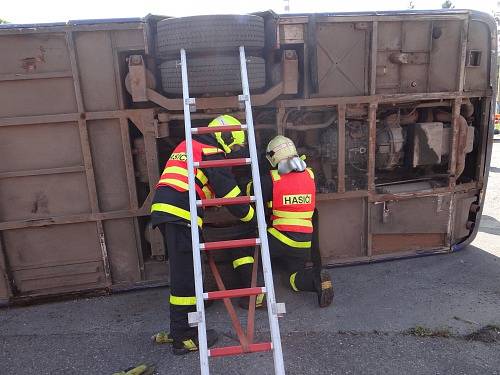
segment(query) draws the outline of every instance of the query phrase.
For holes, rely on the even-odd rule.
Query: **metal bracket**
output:
[[[192,312],[188,313],[188,323],[190,327],[197,327],[202,321],[202,316],[201,312],[195,311],[197,312]]]
[[[249,100],[249,96],[248,95],[240,94],[242,95],[238,95],[238,100],[241,104],[242,103],[246,101]]]
[[[130,93],[134,102],[143,102],[148,101],[147,91],[147,84],[146,69],[144,61],[142,55],[132,55],[128,57],[128,65],[129,73],[126,80],[126,85],[128,82],[128,90]]]
[[[285,303],[274,303],[272,306],[272,313],[276,315],[281,318],[282,317],[286,314],[286,308]]]
[[[188,98],[184,100],[184,104],[189,106],[190,113],[191,112],[196,112],[196,99],[194,98]]]

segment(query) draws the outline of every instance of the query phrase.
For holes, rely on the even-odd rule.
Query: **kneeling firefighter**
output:
[[[198,350],[197,328],[188,327],[188,313],[196,310],[196,302],[194,282],[191,234],[190,222],[186,144],[184,140],[175,148],[168,161],[157,185],[151,211],[151,215],[153,227],[159,227],[164,239],[170,261],[170,332],[169,339],[172,340],[174,354],[181,354]],[[245,143],[245,135],[243,131],[233,131],[202,135],[193,135],[193,156],[194,162],[223,159],[229,154],[242,148]],[[230,168],[194,168],[197,199],[207,199],[215,197],[228,198],[240,196],[241,191],[236,182]],[[234,251],[233,266],[244,280],[249,280],[254,259],[246,253]],[[249,204],[229,205],[228,210],[243,222],[255,225],[254,210]],[[237,119],[228,115],[223,115],[214,119],[208,126],[242,125]],[[209,348],[217,341],[217,333],[213,330],[207,330],[207,339]],[[198,207],[198,224],[200,231],[203,224],[203,209]]]
[[[308,291],[317,293],[319,307],[329,306],[332,302],[334,294],[332,282],[327,271],[317,267],[305,267],[311,259],[311,249],[313,237],[313,216],[315,209],[315,193],[316,189],[313,172],[298,155],[293,141],[286,137],[278,135],[269,142],[266,151],[266,156],[272,167],[270,173],[262,175],[261,180],[263,199],[270,211],[271,216],[268,222],[268,239],[271,258],[279,258],[284,264],[288,273],[290,287],[295,291]],[[253,189],[251,181],[247,186],[247,195],[251,195]]]

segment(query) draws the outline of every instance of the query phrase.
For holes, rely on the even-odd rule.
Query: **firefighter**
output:
[[[151,211],[152,226],[160,229],[168,252],[170,267],[170,333],[167,340],[173,342],[173,354],[182,354],[198,350],[197,329],[188,326],[188,313],[196,311],[189,204],[187,159],[186,154],[186,142],[182,141],[173,151],[157,184]],[[245,134],[242,130],[202,135],[193,135],[193,161],[222,159],[240,150],[245,144]],[[215,197],[224,198],[241,196],[241,191],[236,182],[230,168],[194,168],[197,199],[207,199]],[[233,266],[240,274],[243,279],[248,279],[254,261],[253,257],[237,251],[233,253]],[[246,204],[226,206],[231,213],[243,222],[255,225],[255,217],[253,206]],[[237,119],[228,115],[221,115],[210,122],[209,126],[242,125]],[[209,348],[217,341],[217,333],[213,330],[207,330],[207,339]],[[199,207],[197,220],[200,231],[203,224],[203,210]]]
[[[305,267],[311,258],[311,249],[313,234],[313,216],[315,209],[315,190],[314,173],[298,155],[293,141],[286,137],[278,135],[269,142],[266,151],[266,157],[271,165],[270,171],[261,177],[263,199],[270,211],[270,218],[268,222],[268,239],[271,258],[279,258],[284,264],[288,274],[288,282],[292,290],[315,292],[318,297],[318,303],[320,307],[329,306],[332,302],[334,293],[331,279],[327,271],[317,267]],[[251,181],[247,185],[247,194],[251,196],[253,188]]]

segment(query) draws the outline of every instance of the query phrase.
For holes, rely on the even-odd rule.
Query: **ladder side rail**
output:
[[[254,130],[253,117],[251,105],[245,53],[244,47],[240,45],[239,49],[242,86],[245,105],[245,111],[249,149],[254,190],[254,194],[256,198],[256,210],[259,236],[261,241],[261,259],[267,296],[266,296],[273,351],[274,366],[276,375],[285,375],[278,319],[276,308],[276,301],[274,289],[273,277],[267,235],[267,224],[265,218],[259,169],[257,161],[258,160]]]
[[[194,170],[193,151],[191,127],[190,103],[186,55],[186,51],[182,48],[180,52],[183,95],[183,108],[184,114],[185,134],[188,174],[189,197],[190,215],[191,235],[193,251],[193,261],[196,301],[196,308],[199,316],[198,329],[198,335],[200,362],[201,375],[209,375],[208,350],[207,343],[205,314],[204,307],[201,256],[199,249],[199,230],[197,222],[197,213]]]

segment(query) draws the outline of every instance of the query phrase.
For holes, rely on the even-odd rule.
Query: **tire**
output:
[[[157,53],[159,57],[166,58],[170,56],[178,56],[181,48],[185,48],[188,52],[211,51],[224,51],[233,50],[242,45],[249,49],[260,49],[264,47],[265,36],[264,27],[264,21],[262,17],[250,15],[214,15],[210,16],[197,16],[165,19],[157,23]]]
[[[188,59],[188,67],[189,89],[190,94],[215,94],[237,92],[241,92],[242,88],[241,83],[239,56],[212,56],[203,58],[194,58]],[[170,60],[160,64],[163,92],[170,94],[182,94],[182,83],[180,62],[177,60]],[[256,90],[265,87],[266,82],[265,69],[265,62],[263,58],[255,57],[247,57],[247,67],[250,90]]]

